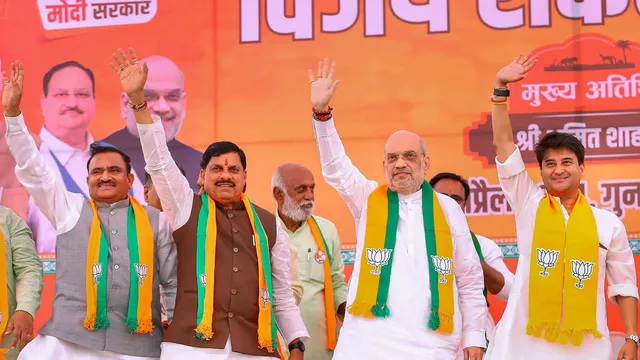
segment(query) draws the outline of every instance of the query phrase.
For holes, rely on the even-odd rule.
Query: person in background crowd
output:
[[[39,134],[41,141],[40,152],[43,159],[52,167],[55,176],[61,177],[67,191],[81,194],[85,199],[89,199],[86,164],[90,156],[89,146],[95,141],[88,129],[95,115],[96,104],[95,79],[92,70],[75,61],[71,60],[53,66],[43,77],[43,93],[40,100],[44,122]],[[38,253],[55,253],[56,231],[31,197],[27,222],[33,232]],[[130,193],[141,202],[143,194],[142,182],[134,171],[134,183]]]
[[[485,331],[487,342],[495,327],[495,323],[489,311],[489,303],[487,297],[487,291],[502,300],[506,301],[511,290],[514,276],[504,263],[503,254],[499,246],[493,241],[483,236],[472,233],[471,234],[476,252],[479,257],[484,277],[484,282],[485,286],[483,293],[487,302],[487,307],[485,317]],[[429,182],[435,191],[439,193],[444,194],[452,198],[464,211],[470,194],[470,189],[466,180],[461,175],[446,172],[442,172],[435,175]],[[457,354],[457,360],[464,360],[462,343]]]
[[[499,360],[510,358],[557,360],[574,359],[597,360],[609,359],[611,354],[605,293],[612,302],[618,305],[628,339],[619,352],[618,359],[635,360],[639,343],[637,305],[638,293],[636,271],[633,254],[629,246],[626,229],[622,222],[614,213],[590,205],[578,188],[584,171],[585,148],[579,139],[570,134],[553,131],[544,135],[534,148],[545,190],[541,189],[528,174],[519,149],[515,144],[510,120],[506,105],[510,92],[507,85],[522,80],[537,63],[537,57],[518,55],[512,63],[498,71],[492,97],[492,114],[491,118],[497,170],[500,185],[515,215],[518,247],[520,254],[515,278],[505,311],[489,343],[486,359]],[[605,273],[609,287],[605,289]]]
[[[205,191],[197,197],[186,177],[181,174],[167,146],[166,134],[161,119],[150,113],[144,91],[149,69],[146,64],[139,64],[134,51],[130,47],[128,57],[121,48],[113,57],[112,68],[117,75],[134,111],[146,164],[145,169],[150,175],[170,223],[179,256],[178,281],[179,286],[176,313],[162,344],[162,359],[187,358],[191,360],[206,359],[271,359],[279,356],[278,346],[289,346],[291,360],[304,359],[304,343],[309,337],[291,289],[289,239],[272,214],[253,204],[245,194],[247,170],[247,160],[244,152],[234,143],[224,141],[212,143],[203,153],[199,177]],[[287,343],[281,345],[277,339],[278,328]]]
[[[42,264],[37,254],[31,232],[24,220],[17,216],[11,209],[0,205],[0,359],[4,355],[7,360],[17,360],[18,351],[23,349],[32,339],[34,327],[34,317],[40,306],[41,296],[43,285],[43,269]]]
[[[68,190],[63,180],[39,152],[26,127],[20,105],[24,87],[24,67],[19,61],[11,65],[11,76],[6,78],[2,98],[7,129],[6,138],[10,150],[16,161],[15,173],[57,233],[55,291],[50,319],[39,331],[38,337],[28,344],[20,355],[20,360],[61,359],[105,359],[136,360],[157,359],[160,355],[160,345],[163,333],[160,314],[159,284],[162,284],[167,301],[168,316],[171,321],[176,293],[176,249],[164,214],[151,207],[143,206],[129,194],[134,178],[128,156],[118,149],[94,143],[90,145],[86,179],[89,199]]]
[[[171,154],[176,161],[184,166],[187,179],[191,179],[190,185],[194,191],[198,191],[197,182],[200,170],[198,162],[193,160],[202,158],[202,153],[176,139],[178,133],[186,116],[186,105],[187,95],[185,91],[185,82],[184,75],[178,66],[171,60],[165,56],[154,55],[141,60],[150,69],[145,87],[144,93],[148,108],[152,115],[156,115],[161,118],[167,141],[167,146]],[[131,157],[132,165],[136,172],[140,174],[144,173],[145,162],[133,111],[128,105],[130,101],[126,93],[122,92],[120,96],[121,102],[120,113],[126,124],[124,128],[117,131],[102,140],[121,149]]]
[[[480,263],[474,248],[467,222],[461,209],[451,198],[435,192],[424,179],[430,165],[425,142],[416,134],[401,130],[390,136],[385,145],[382,162],[387,182],[382,185],[366,178],[353,164],[347,155],[337,132],[329,103],[339,83],[333,80],[335,61],[329,69],[329,61],[319,62],[317,75],[309,70],[310,95],[313,114],[312,119],[325,181],[337,190],[345,201],[356,222],[357,243],[356,258],[349,289],[347,304],[348,309],[334,355],[334,360],[373,359],[455,358],[460,342],[463,342],[465,359],[481,360],[486,343],[484,328],[486,304],[483,294],[483,278]]]
[[[327,219],[314,215],[314,194],[315,184],[313,175],[310,170],[301,165],[288,163],[278,167],[272,177],[271,188],[277,204],[276,217],[289,237],[298,254],[297,258],[292,258],[292,262],[297,262],[300,270],[304,294],[299,306],[311,338],[305,352],[307,358],[317,360],[332,359],[338,335],[337,317],[342,321],[345,313],[347,289],[344,273],[344,265],[341,255],[340,239],[335,225]]]

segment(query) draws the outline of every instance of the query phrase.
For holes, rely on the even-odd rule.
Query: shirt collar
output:
[[[411,201],[417,200],[422,198],[422,189],[419,189],[419,190],[411,194],[406,195],[400,194],[398,194],[398,196],[399,200],[408,202]]]
[[[107,208],[111,209],[118,208],[125,208],[129,206],[129,199],[128,197],[124,199],[111,204],[108,204],[104,202],[95,201],[97,207],[100,208]]]
[[[58,159],[63,165],[67,165],[68,161],[74,153],[81,150],[73,148],[56,137],[47,130],[45,126],[42,126],[39,137],[42,141],[43,147],[53,152]],[[90,144],[94,142],[94,138],[87,131],[87,148],[83,151],[88,153]]]
[[[282,228],[288,235],[292,235],[300,231],[303,231],[308,225],[306,221],[303,221],[300,227],[294,232],[291,231],[284,223],[284,222],[280,216],[277,207],[275,212],[276,216],[276,217],[280,223]]]

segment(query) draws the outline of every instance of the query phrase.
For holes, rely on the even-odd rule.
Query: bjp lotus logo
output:
[[[549,275],[547,269],[555,267],[556,263],[558,259],[559,251],[542,249],[537,247],[537,265],[541,266],[544,269],[540,273],[541,276],[546,277]]]
[[[577,279],[578,279],[578,283],[574,284],[576,288],[581,289],[585,288],[581,282],[590,278],[592,274],[593,270],[595,264],[592,262],[575,260],[571,260],[572,270],[572,276]]]
[[[371,274],[376,275],[380,275],[380,268],[387,265],[391,255],[392,249],[385,249],[367,248],[366,251],[367,259],[367,263],[372,266],[374,266],[374,270],[371,270]]]
[[[326,260],[327,257],[325,253],[320,250],[318,250],[315,254],[315,261],[320,264],[323,264]]]
[[[439,280],[439,282],[445,285],[447,281],[445,276],[451,274],[452,266],[452,259],[446,257],[431,255],[432,260],[435,270],[443,276]]]
[[[205,275],[204,273],[199,275],[199,279],[202,286],[202,287],[206,287],[206,273]]]
[[[267,303],[271,302],[270,301],[270,297],[267,288],[261,288],[261,299],[263,303],[263,304],[262,308],[266,310],[267,308]]]
[[[137,276],[139,280],[139,285],[143,285],[143,278],[144,280],[147,276],[148,266],[143,264],[134,264],[135,269]]]
[[[96,263],[92,265],[92,271],[93,283],[94,285],[98,285],[99,282],[98,279],[101,275],[102,271],[102,264],[100,263]]]

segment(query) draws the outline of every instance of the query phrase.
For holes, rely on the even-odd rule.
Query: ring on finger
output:
[[[125,69],[125,66],[121,64],[120,65],[120,69],[123,70]]]
[[[137,65],[139,62],[140,61],[134,60],[132,63],[135,65]]]

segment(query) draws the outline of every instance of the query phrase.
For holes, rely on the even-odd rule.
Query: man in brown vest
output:
[[[232,142],[217,142],[210,145],[202,156],[200,177],[205,192],[200,196],[195,195],[186,178],[181,174],[166,145],[165,133],[160,118],[150,116],[143,91],[148,69],[146,64],[139,64],[133,49],[129,49],[129,57],[120,48],[111,65],[120,78],[121,84],[128,97],[136,119],[146,164],[145,169],[150,175],[172,229],[178,253],[178,288],[174,318],[165,335],[162,347],[162,359],[272,359],[278,357],[279,347],[289,346],[291,360],[303,360],[304,346],[303,341],[308,339],[308,334],[292,293],[290,273],[290,255],[287,236],[271,213],[251,203],[244,193],[246,186],[246,158],[244,152]],[[277,335],[278,328],[288,344],[278,344]]]

